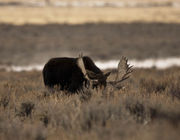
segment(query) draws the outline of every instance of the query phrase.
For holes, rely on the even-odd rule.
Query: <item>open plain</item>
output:
[[[161,139],[166,140],[180,140],[180,68],[176,67],[160,70],[155,67],[148,69],[135,69],[130,78],[121,85],[126,88],[119,89],[108,87],[105,89],[84,89],[73,95],[65,91],[54,90],[50,91],[44,87],[41,71],[23,71],[17,72],[0,69],[0,140],[93,140],[157,140]],[[38,0],[32,2],[45,2],[45,6],[20,5],[28,2],[24,0],[0,0],[0,66],[25,66],[35,64],[43,64],[48,61],[51,57],[58,57],[67,56],[75,57],[81,52],[89,56],[94,60],[118,60],[124,55],[131,59],[142,60],[147,59],[180,57],[180,11],[178,5],[180,0],[133,0],[128,3],[124,0],[120,1],[127,4],[123,7],[114,7],[110,6],[100,7],[74,7],[70,6],[64,7],[56,7],[52,5],[57,0],[50,0],[51,4],[47,4],[48,1]],[[113,80],[118,70],[113,69],[108,81]],[[137,1],[141,6],[129,6],[128,5],[136,4]],[[66,2],[73,2],[73,0],[63,0]],[[144,2],[151,6],[143,6]],[[107,3],[111,0],[103,0]]]
[[[160,137],[165,140],[179,140],[180,122],[180,78],[179,68],[171,68],[166,70],[146,69],[136,69],[129,80],[124,84],[127,88],[119,90],[110,88],[103,90],[92,90],[84,89],[85,92],[79,92],[78,94],[70,95],[66,92],[58,91],[51,92],[46,89],[43,84],[41,72],[34,71],[28,72],[10,72],[0,71],[0,139],[5,140],[13,139],[16,140],[32,139],[43,140],[47,139],[50,140],[63,139],[61,140],[87,139],[91,140],[92,138],[96,140],[101,139],[105,140],[112,139],[116,140],[120,139],[149,140],[159,140]],[[109,79],[114,79],[116,71],[113,72]]]

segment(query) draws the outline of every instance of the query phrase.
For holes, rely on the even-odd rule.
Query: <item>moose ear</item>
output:
[[[112,72],[108,72],[103,75],[107,78],[111,73]]]

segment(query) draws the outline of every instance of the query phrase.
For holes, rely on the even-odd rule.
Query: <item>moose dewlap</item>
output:
[[[58,58],[53,58],[48,61],[45,65],[43,69],[43,77],[45,86],[52,88],[57,85],[61,90],[66,90],[72,92],[77,92],[77,91],[82,89],[83,87],[84,86],[92,88],[99,87],[106,87],[107,85],[108,84],[115,85],[120,82],[128,78],[128,74],[131,73],[131,66],[130,68],[128,64],[127,66],[127,60],[124,56],[121,60],[118,66],[118,73],[116,79],[116,81],[107,82],[107,78],[110,74],[110,72],[106,73],[103,73],[94,63],[90,57],[81,55],[77,58],[70,58],[66,57]],[[122,67],[123,69],[119,68]]]

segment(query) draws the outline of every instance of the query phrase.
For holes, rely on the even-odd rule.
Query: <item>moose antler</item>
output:
[[[120,61],[118,65],[118,69],[117,76],[116,75],[115,81],[111,81],[110,83],[114,85],[115,85],[129,78],[131,73],[133,72],[132,67],[134,67],[129,65],[131,64],[128,64],[128,59],[127,58],[123,56]]]
[[[110,73],[106,73],[104,76],[102,73],[94,73],[94,72],[87,69],[85,67],[83,60],[83,55],[84,54],[80,53],[78,58],[77,63],[78,66],[81,70],[83,74],[87,80],[92,80],[103,79],[105,75],[106,76],[109,76]]]
[[[83,61],[83,55],[84,54],[80,53],[78,59],[77,60],[77,64],[78,66],[81,70],[84,76],[88,81],[87,81],[89,85],[88,86],[92,87],[93,83],[95,84],[96,83],[97,85],[97,81],[96,78],[97,80],[97,75],[93,72],[86,69]]]
[[[83,53],[80,53],[77,61],[77,64],[81,70],[86,79],[89,80],[89,78],[87,74],[87,72],[84,65],[83,58]]]
[[[116,77],[116,81],[119,82],[121,82],[129,78],[130,76],[130,72],[131,74],[133,70],[132,69],[133,66],[130,66],[130,64],[128,64],[128,59],[127,58],[123,56],[120,61],[118,65],[118,72]]]

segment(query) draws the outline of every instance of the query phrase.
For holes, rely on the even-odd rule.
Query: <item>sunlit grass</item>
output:
[[[30,8],[26,7],[1,7],[0,10],[0,21],[1,23],[24,24],[38,24],[59,23],[77,24],[90,23],[88,22],[94,23],[103,22],[110,23],[127,22],[127,23],[131,22],[135,22],[139,21],[144,22],[152,22],[173,23],[180,23],[180,12],[179,8],[159,7],[161,8],[60,8],[46,7],[42,8],[34,7]]]

